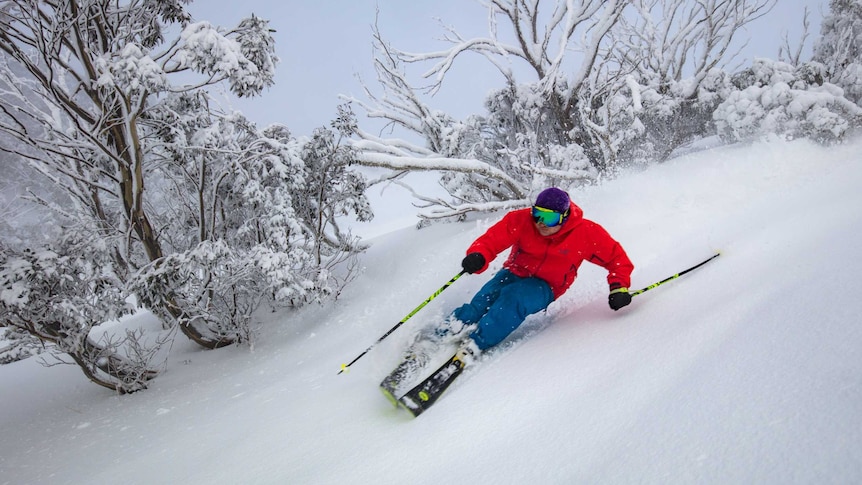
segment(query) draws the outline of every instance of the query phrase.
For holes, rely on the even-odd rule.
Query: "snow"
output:
[[[362,260],[364,271],[333,306],[311,306],[292,312],[265,315],[254,350],[241,346],[207,352],[182,339],[175,343],[164,373],[145,391],[120,397],[89,383],[75,366],[44,367],[34,358],[0,367],[0,484],[290,483],[295,484],[396,483],[858,483],[862,478],[862,328],[859,324],[862,233],[862,141],[828,149],[800,140],[708,149],[572,193],[587,217],[601,223],[624,245],[635,264],[634,286],[639,289],[721,252],[721,256],[700,269],[635,298],[630,306],[616,313],[608,309],[603,271],[586,263],[572,289],[544,313],[531,317],[510,339],[459,378],[435,406],[416,420],[391,406],[376,388],[412,334],[440,318],[472,295],[489,275],[464,276],[340,376],[337,371],[456,274],[465,247],[500,216],[415,230],[406,227],[375,238]],[[148,329],[158,328],[149,316],[138,316],[138,324]]]

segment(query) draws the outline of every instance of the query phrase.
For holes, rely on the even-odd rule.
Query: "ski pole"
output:
[[[367,353],[375,346],[386,338],[409,319],[463,275],[466,271],[462,270],[439,289],[430,296],[388,331],[369,347],[350,362],[346,364],[342,364],[341,369],[338,374],[344,373],[343,372]]]
[[[717,253],[698,264],[687,269],[646,287],[642,289],[631,292],[631,296],[635,296],[657,287],[665,283],[680,277],[681,276],[702,266],[721,255]]]

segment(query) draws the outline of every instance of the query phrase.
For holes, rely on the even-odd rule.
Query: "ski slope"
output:
[[[341,376],[336,372],[457,273],[466,246],[501,215],[457,224],[440,224],[421,230],[406,228],[377,237],[363,259],[364,272],[334,305],[266,315],[256,346],[204,351],[179,338],[167,362],[167,371],[145,392],[120,397],[89,383],[74,366],[44,368],[34,359],[0,367],[0,484],[261,484],[470,483],[517,484],[626,483],[659,484],[796,483],[841,484],[862,482],[862,282],[862,142],[826,149],[804,141],[772,142],[699,151],[571,194],[588,217],[602,224],[627,250],[636,267],[633,287],[644,287],[721,252],[721,257],[688,275],[636,297],[631,305],[618,312],[609,311],[603,270],[585,263],[573,288],[544,313],[532,316],[511,338],[463,374],[432,409],[416,419],[388,404],[376,385],[397,362],[401,348],[420,327],[438,320],[473,294],[491,273],[464,276]],[[144,316],[125,323],[159,331],[159,324]]]

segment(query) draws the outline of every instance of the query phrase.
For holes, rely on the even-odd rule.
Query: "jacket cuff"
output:
[[[496,256],[492,254],[490,255],[483,250],[478,250],[474,252],[481,253],[485,261],[483,267],[474,274],[481,274],[489,268],[490,264],[495,257]]]

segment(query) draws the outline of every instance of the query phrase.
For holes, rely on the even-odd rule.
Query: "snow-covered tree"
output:
[[[826,66],[827,80],[843,89],[845,97],[858,105],[862,105],[862,0],[830,0],[830,13],[823,18],[821,26],[821,36],[816,44],[813,60]]]
[[[384,94],[376,95],[366,88],[370,104],[352,97],[348,99],[364,108],[369,116],[382,119],[422,136],[424,147],[400,138],[385,140],[359,130],[359,162],[394,169],[392,179],[405,170],[428,170],[448,172],[443,181],[444,186],[456,189],[454,201],[418,196],[422,201],[436,208],[421,215],[428,217],[455,216],[471,210],[493,210],[525,204],[531,195],[534,173],[541,171],[540,178],[550,173],[568,178],[563,167],[552,167],[544,141],[563,147],[573,143],[572,137],[580,137],[578,110],[579,95],[595,63],[600,61],[599,52],[608,32],[618,20],[627,4],[626,0],[534,3],[499,0],[488,2],[489,33],[487,37],[465,38],[452,29],[447,29],[447,49],[429,53],[411,53],[392,47],[375,29],[376,69]],[[432,95],[439,89],[456,61],[469,54],[477,55],[500,70],[506,88],[492,95],[489,106],[503,109],[523,119],[507,118],[507,113],[491,114],[490,124],[481,118],[460,122],[426,104],[419,90],[410,83],[404,69],[407,64],[431,64],[424,76],[433,80],[424,92]],[[503,133],[507,124],[529,127],[539,118],[549,116],[554,120],[542,120],[543,133]],[[533,83],[521,83],[516,78],[512,63],[523,64],[538,79]],[[590,139],[582,139],[584,153],[593,154],[596,148]],[[511,97],[522,93],[534,98],[522,101]],[[570,62],[576,62],[574,74],[568,76]],[[525,154],[525,149],[540,147],[541,151]],[[513,164],[520,167],[514,172],[509,170]],[[465,182],[473,188],[462,188]],[[571,61],[578,55],[581,61]]]
[[[740,32],[745,26],[769,12],[776,0],[747,0],[743,1],[635,0],[632,4],[638,15],[623,16],[616,39],[621,45],[610,54],[618,59],[620,74],[630,73],[610,84],[610,94],[600,110],[612,123],[598,122],[604,129],[600,134],[611,141],[611,152],[624,161],[663,161],[678,147],[712,131],[712,113],[731,91],[730,79],[723,69],[737,56],[732,47]]]
[[[732,57],[731,42],[744,25],[766,13],[776,0],[653,0],[520,2],[511,0],[488,0],[489,36],[466,38],[447,27],[444,50],[413,54],[393,47],[375,29],[376,65],[382,96],[365,89],[370,102],[348,98],[365,109],[369,117],[381,119],[420,136],[425,145],[411,144],[402,138],[382,139],[359,129],[360,162],[394,169],[392,179],[404,170],[437,170],[446,172],[442,179],[454,200],[423,200],[438,207],[421,215],[432,218],[456,215],[471,210],[489,210],[527,203],[534,190],[551,183],[567,186],[590,180],[632,159],[664,159],[670,151],[706,130],[711,124],[711,109],[718,105],[728,81],[718,68]],[[487,115],[460,121],[429,107],[421,94],[435,94],[459,59],[474,55],[498,68],[505,86],[489,93]],[[424,91],[411,83],[405,69],[410,65],[430,65],[423,75],[432,82]],[[516,78],[527,71],[534,79],[526,82]]]
[[[40,224],[59,227],[56,239],[29,249],[35,254],[56,254],[28,274],[15,273],[11,262],[1,291],[24,295],[11,301],[19,308],[42,305],[40,298],[54,298],[77,316],[22,314],[28,323],[16,326],[50,340],[49,326],[60,325],[65,336],[56,343],[64,351],[72,347],[63,342],[88,342],[89,329],[122,310],[112,307],[130,295],[199,344],[212,349],[251,337],[250,316],[262,301],[287,305],[314,301],[337,291],[345,276],[333,275],[332,266],[347,256],[334,250],[315,258],[318,234],[305,224],[297,210],[312,175],[301,158],[307,142],[293,138],[283,126],[260,130],[246,118],[219,109],[206,89],[223,83],[237,96],[255,96],[272,83],[275,62],[273,39],[265,21],[252,15],[230,30],[191,20],[181,0],[78,0],[66,1],[0,0],[0,143],[0,149],[32,173],[48,179],[61,196],[33,193],[30,200],[50,209]],[[90,285],[54,285],[55,293],[40,296],[34,285],[75,272],[76,266],[60,267],[62,261],[87,261],[87,251],[77,252],[81,240],[96,245],[112,277]],[[127,370],[113,374],[109,365],[97,376],[91,370],[115,345],[82,355],[80,364],[94,381],[131,391]],[[339,171],[339,179],[314,193],[335,205],[342,203],[329,198],[345,179],[355,191],[362,188],[361,178]],[[6,262],[22,260],[21,238],[15,248],[7,245]],[[141,380],[150,376],[151,369],[140,362]],[[104,299],[99,292],[107,287],[118,296]],[[359,248],[346,245],[338,249],[351,255]]]
[[[275,124],[260,133],[251,122],[238,114],[226,115],[210,109],[210,100],[202,91],[168,100],[151,114],[167,132],[162,135],[163,145],[154,149],[153,162],[160,167],[158,175],[171,183],[157,183],[151,191],[159,201],[160,218],[173,221],[183,229],[163,231],[163,239],[168,250],[166,256],[149,264],[133,278],[133,291],[148,307],[165,310],[176,304],[197,319],[190,323],[211,340],[248,340],[253,333],[250,326],[252,315],[263,300],[278,305],[296,305],[320,299],[339,290],[347,278],[333,273],[333,267],[354,255],[362,248],[345,244],[320,255],[320,235],[307,225],[298,209],[310,197],[330,197],[345,180],[358,183],[358,196],[363,200],[361,179],[351,172],[334,174],[321,188],[311,183],[318,171],[303,159],[310,141],[292,138],[286,127]],[[325,198],[322,210],[330,210],[336,204]],[[162,311],[159,316],[170,320],[170,313]],[[370,210],[361,215],[368,219]]]

